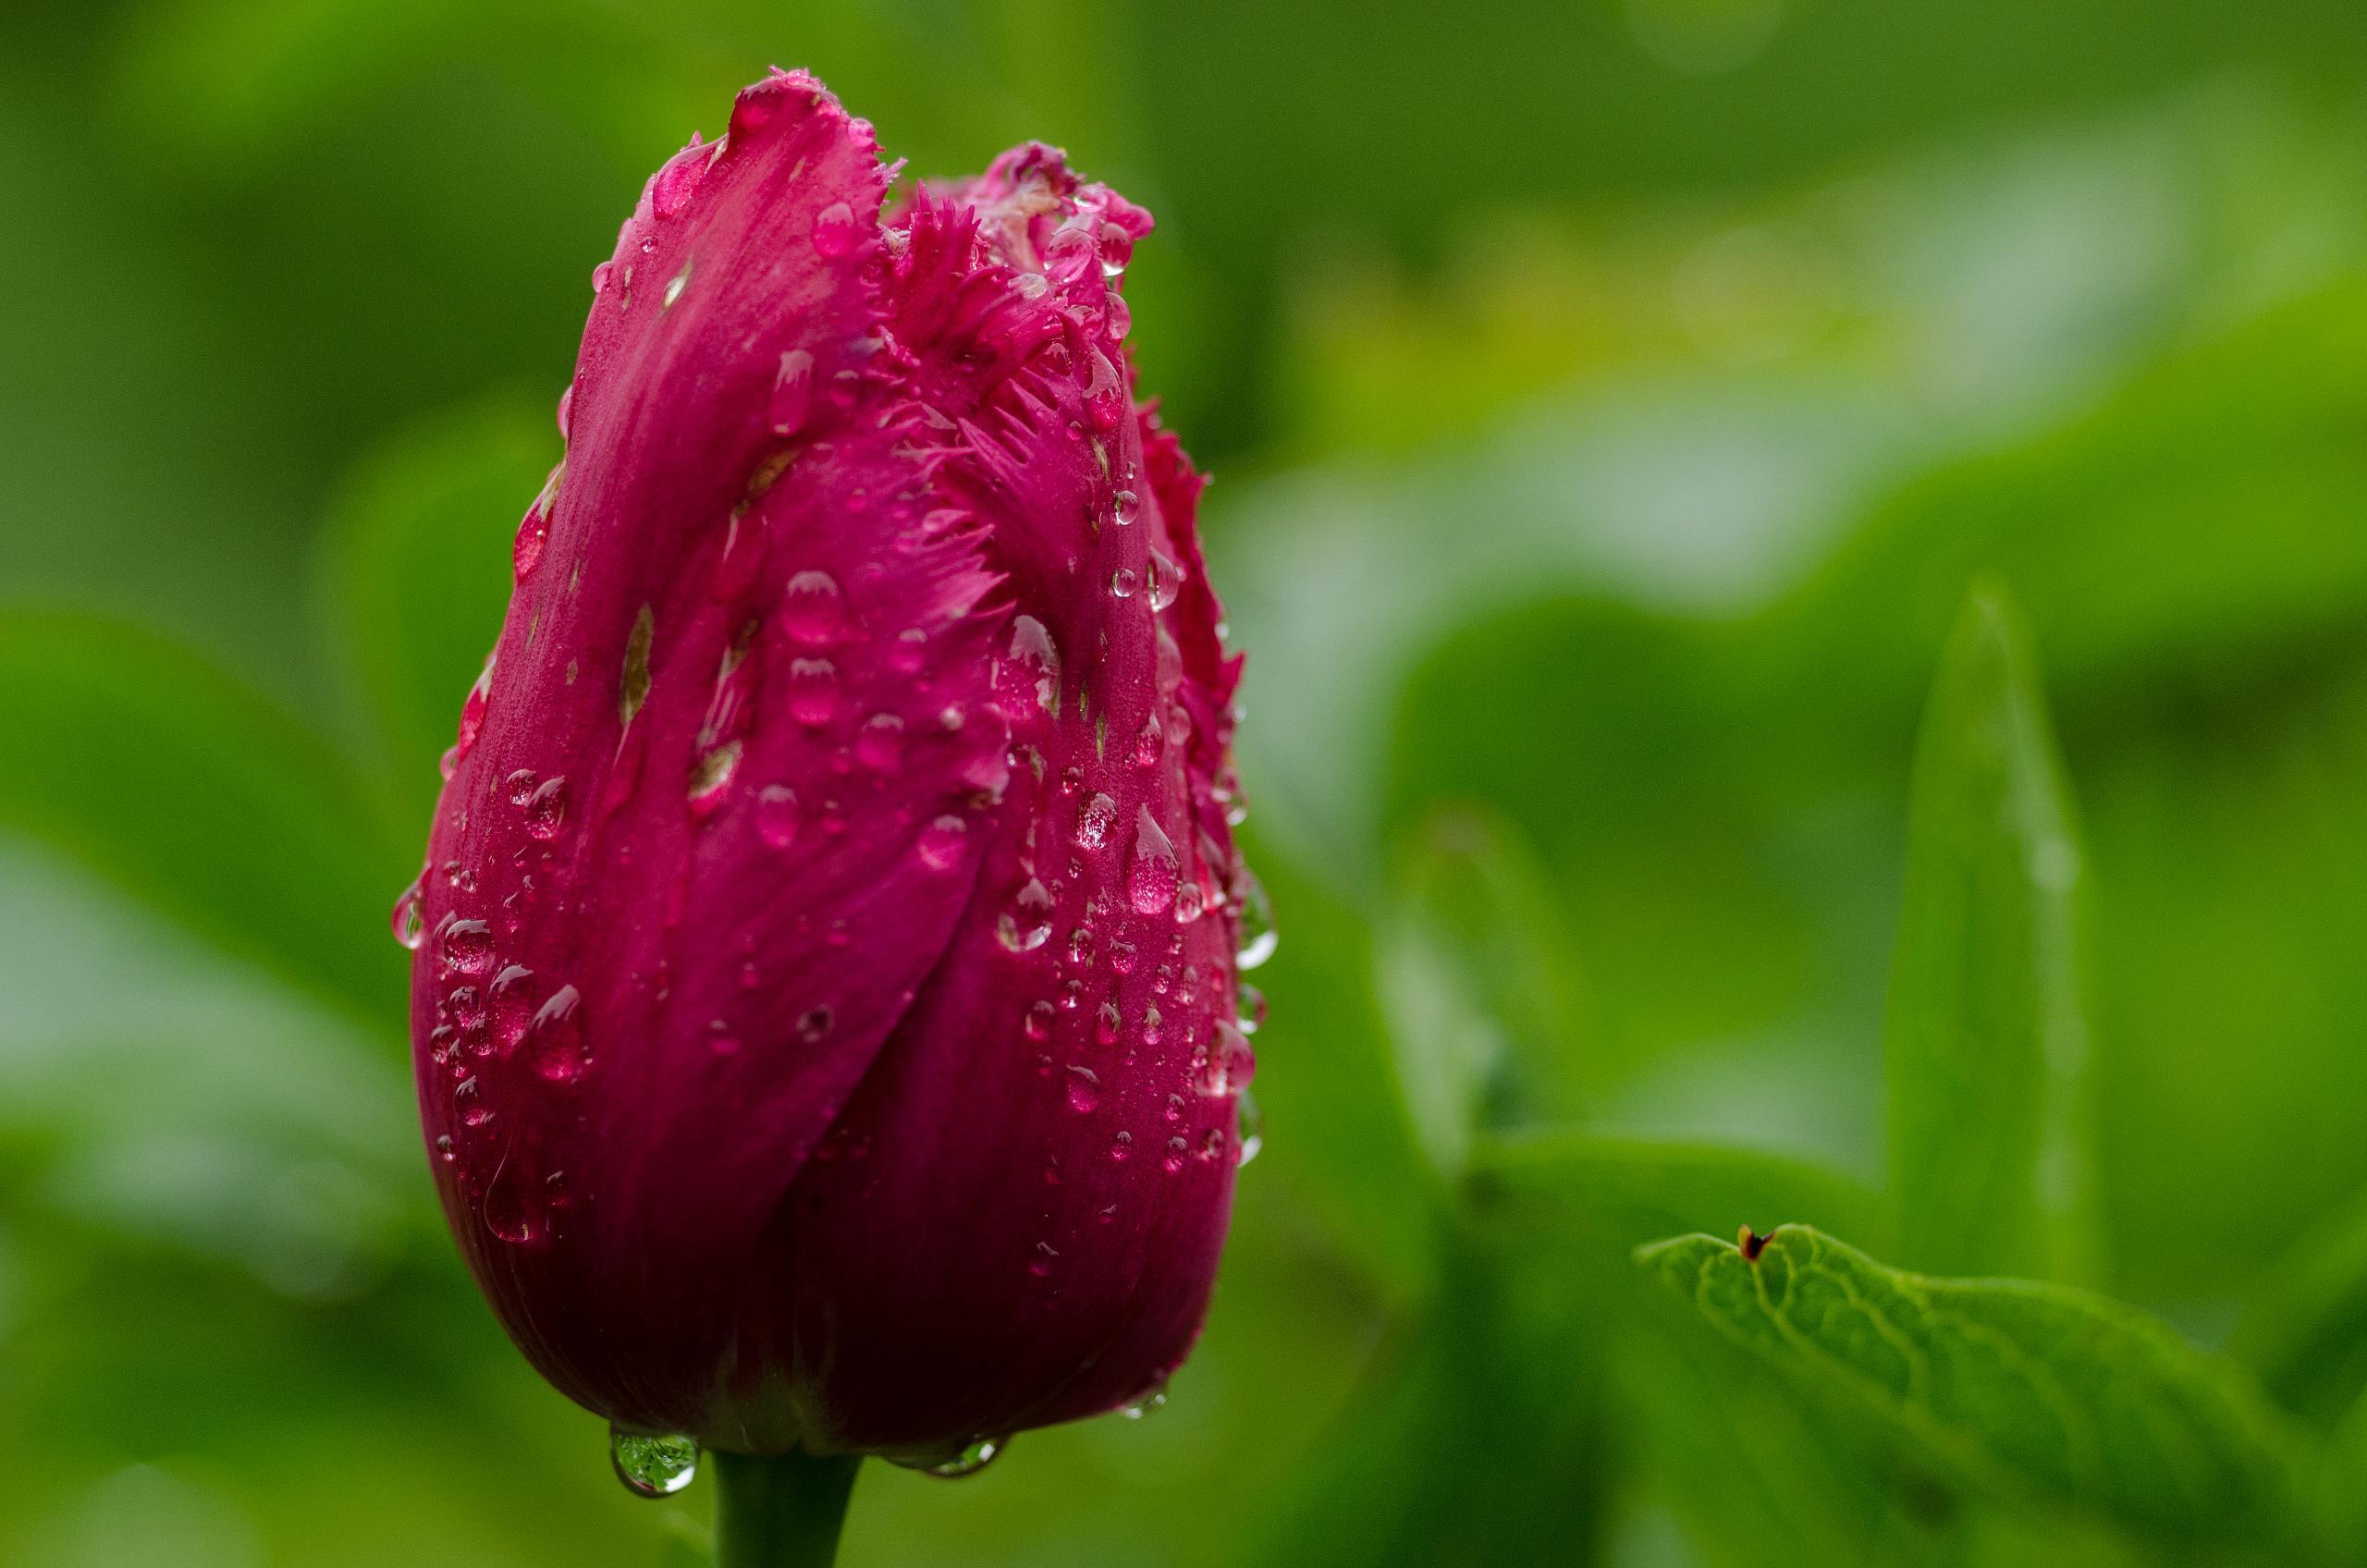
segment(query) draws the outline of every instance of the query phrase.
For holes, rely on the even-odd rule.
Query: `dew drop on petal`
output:
[[[931,870],[941,871],[951,869],[962,861],[968,826],[965,818],[950,814],[937,817],[924,828],[917,841],[916,851],[923,864]]]
[[[1130,903],[1138,913],[1149,915],[1164,913],[1175,898],[1178,883],[1178,861],[1171,843],[1146,806],[1139,809],[1132,857],[1127,875],[1127,891]]]
[[[799,829],[799,802],[794,790],[785,784],[772,784],[760,790],[755,800],[754,819],[759,839],[770,849],[786,850],[795,843]]]
[[[484,920],[448,920],[441,930],[440,949],[444,964],[453,972],[468,974],[483,974],[490,968],[492,958],[492,938],[489,927]]]
[[[1257,1101],[1249,1090],[1243,1087],[1237,1096],[1237,1114],[1238,1121],[1236,1166],[1245,1166],[1255,1158],[1262,1147],[1262,1116]]]
[[[1011,904],[998,918],[997,934],[1003,947],[1013,952],[1027,952],[1042,946],[1050,935],[1054,900],[1040,879],[1031,878],[1014,896]]]
[[[555,777],[538,785],[522,803],[526,831],[534,839],[546,840],[556,837],[564,819],[566,796],[566,779]]]
[[[1098,850],[1106,843],[1110,829],[1115,824],[1119,808],[1114,799],[1106,792],[1098,792],[1080,809],[1074,835],[1075,841],[1081,848],[1090,851]]]
[[[548,531],[547,496],[538,496],[523,515],[513,541],[513,575],[521,582],[532,573],[543,552]]]
[[[858,760],[874,771],[886,773],[897,771],[902,764],[905,726],[901,718],[892,714],[878,713],[866,719],[857,734],[854,750]]]
[[[540,1076],[552,1083],[571,1083],[582,1077],[591,1062],[584,1048],[578,1014],[581,999],[577,987],[567,984],[552,994],[536,1012],[530,1029],[533,1066]]]
[[[1136,573],[1131,568],[1120,567],[1114,570],[1110,582],[1110,594],[1121,600],[1132,597],[1138,591],[1139,580]]]
[[[1049,1001],[1038,1000],[1030,1005],[1024,1018],[1024,1029],[1027,1038],[1039,1043],[1049,1039],[1052,1034],[1055,1019],[1055,1009]]]
[[[803,428],[811,413],[815,375],[814,355],[803,349],[794,349],[782,352],[777,378],[767,400],[767,419],[775,435],[791,436]]]
[[[812,239],[816,251],[826,258],[836,258],[845,255],[855,246],[858,231],[857,220],[851,204],[841,202],[825,207],[816,216],[812,228]]]
[[[1067,1070],[1066,1096],[1071,1109],[1081,1113],[1092,1112],[1099,1103],[1101,1088],[1099,1075],[1083,1065],[1071,1065]]]
[[[828,658],[801,658],[791,661],[788,680],[787,706],[796,721],[810,726],[827,725],[836,715],[839,699],[839,685],[836,667]]]
[[[528,1031],[536,1011],[532,997],[533,971],[521,965],[510,964],[495,976],[490,987],[491,1025],[495,1035],[503,1048],[514,1047]]]
[[[700,1454],[698,1443],[687,1436],[641,1433],[612,1426],[610,1439],[612,1466],[620,1482],[635,1496],[651,1499],[664,1498],[681,1492],[693,1481]]]
[[[825,646],[838,640],[844,626],[845,609],[839,583],[829,573],[816,569],[800,571],[789,580],[780,604],[779,618],[783,630],[792,640],[809,646]]]

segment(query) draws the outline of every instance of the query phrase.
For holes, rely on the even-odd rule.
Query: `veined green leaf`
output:
[[[386,932],[386,909],[417,863],[395,845],[364,783],[318,735],[192,650],[129,626],[75,614],[13,613],[0,621],[0,819],[58,847],[227,949],[384,1024],[401,1017],[403,955]]]
[[[1706,1235],[1684,1236],[1638,1250],[1637,1261],[1687,1298],[1713,1326],[1766,1360],[1894,1430],[1958,1484],[2010,1501],[2053,1504],[2101,1515],[2134,1531],[2181,1541],[2272,1542],[2300,1532],[2309,1478],[2297,1440],[2236,1368],[2201,1354],[2146,1315],[2084,1292],[2021,1280],[1940,1280],[1889,1268],[1816,1230],[1787,1225],[1742,1247]]]
[[[2001,586],[1976,587],[1949,642],[1925,719],[1916,766],[1906,900],[1886,1028],[1891,1170],[1900,1212],[1899,1256],[1915,1267],[1947,1273],[2080,1274],[2092,1247],[2086,1220],[2086,1152],[2079,1123],[2087,1041],[2078,981],[2076,895],[2081,868],[2058,763],[2025,633]]]

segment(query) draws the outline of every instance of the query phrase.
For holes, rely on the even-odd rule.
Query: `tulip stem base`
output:
[[[715,1568],[828,1568],[835,1559],[844,1514],[860,1462],[859,1456],[816,1457],[800,1452],[760,1457],[717,1451],[710,1455],[717,1488]]]

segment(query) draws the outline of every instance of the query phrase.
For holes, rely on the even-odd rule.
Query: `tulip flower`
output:
[[[739,94],[726,135],[661,167],[601,266],[575,376],[558,410],[568,450],[517,533],[514,594],[498,643],[463,708],[422,877],[395,914],[415,954],[411,1015],[419,1102],[448,1221],[480,1286],[521,1350],[565,1394],[614,1423],[628,1479],[665,1490],[694,1440],[740,1476],[727,1542],[818,1484],[762,1470],[768,1455],[842,1466],[865,1454],[949,1472],[973,1467],[1012,1433],[1153,1400],[1199,1331],[1228,1220],[1251,1056],[1239,1019],[1238,958],[1264,947],[1262,903],[1230,839],[1233,658],[1194,533],[1200,477],[1133,387],[1124,270],[1150,216],[1036,143],[1004,153],[983,177],[894,199],[870,129],[804,73],[776,73]]]

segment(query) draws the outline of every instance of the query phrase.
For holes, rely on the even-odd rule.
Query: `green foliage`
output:
[[[2078,1123],[2089,1042],[2079,988],[2077,891],[2081,862],[2024,631],[2002,590],[1976,589],[1945,651],[1919,745],[1910,823],[1905,912],[1886,1030],[1892,1182],[1901,1211],[1899,1256],[1917,1268],[1949,1273],[2079,1274],[2088,1239],[2086,1141]]]
[[[2068,1289],[2011,1280],[1941,1280],[1891,1269],[1809,1226],[1784,1226],[1741,1247],[1706,1235],[1686,1236],[1642,1249],[1637,1260],[1690,1302],[1711,1324],[1762,1358],[1853,1403],[1960,1484],[1988,1495],[2087,1511],[2169,1541],[2279,1542],[2303,1533],[2308,1480],[2300,1448],[2235,1370],[2196,1353],[2161,1324],[2119,1305]]]
[[[381,1023],[397,1015],[402,992],[400,955],[384,937],[386,907],[407,876],[402,839],[390,831],[362,776],[294,717],[188,650],[137,628],[76,615],[19,613],[0,618],[0,820],[57,844],[226,948]]]

